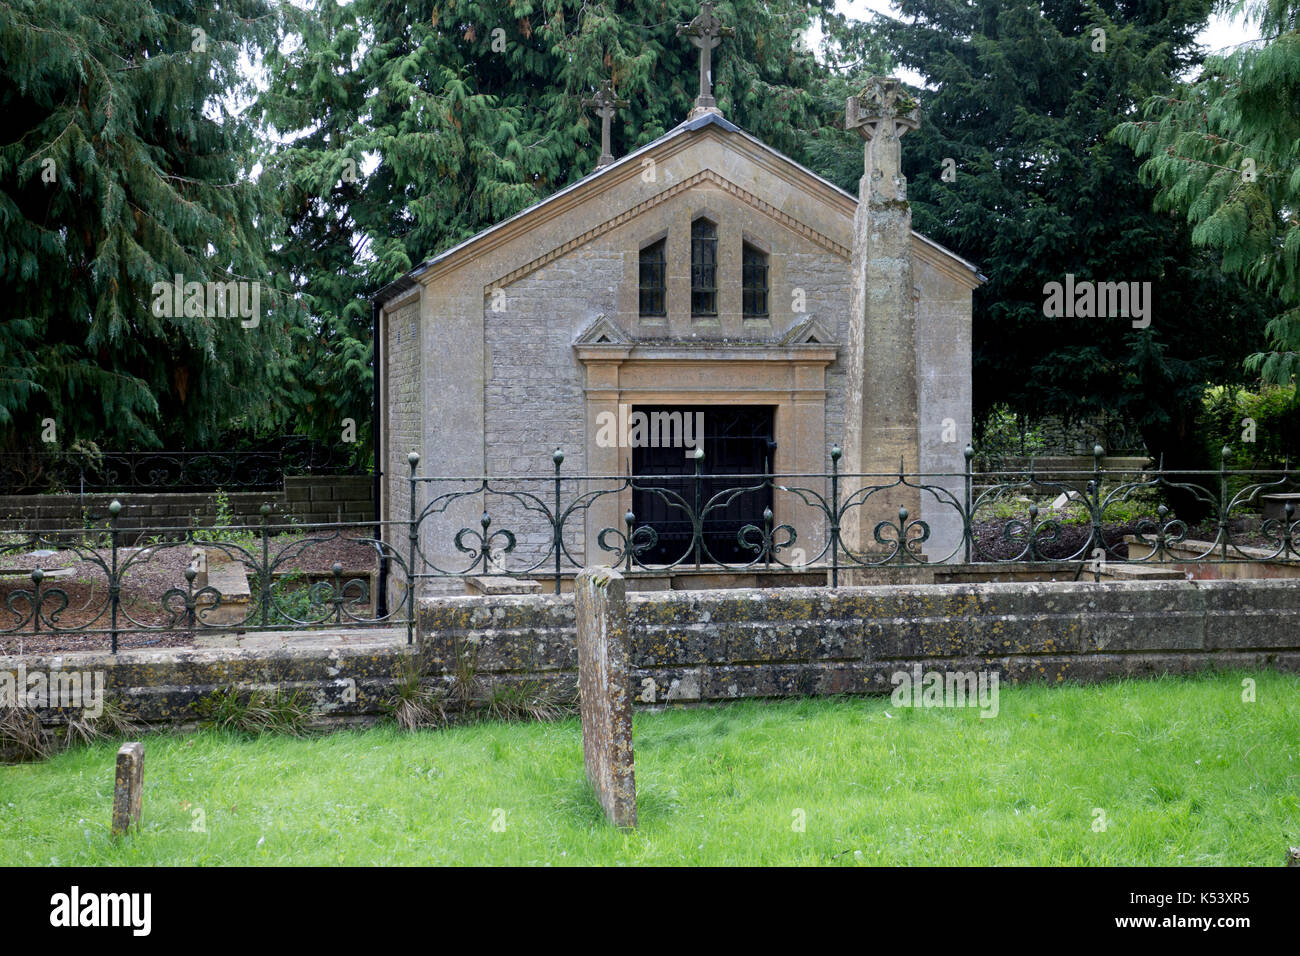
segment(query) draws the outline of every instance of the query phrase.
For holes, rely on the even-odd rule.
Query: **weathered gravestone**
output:
[[[620,574],[611,568],[585,569],[577,575],[575,586],[580,702],[585,771],[607,816],[617,827],[636,827],[636,803],[632,733],[632,698],[629,668],[629,638],[626,608],[626,583]]]
[[[112,820],[112,834],[118,837],[140,824],[142,805],[143,766],[144,750],[141,742],[131,742],[123,745],[117,753]]]

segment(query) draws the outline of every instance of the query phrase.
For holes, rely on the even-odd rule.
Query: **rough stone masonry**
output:
[[[625,580],[616,570],[604,569],[585,569],[578,574],[575,590],[576,629],[579,664],[580,706],[585,772],[608,819],[618,827],[636,827],[636,802],[632,732],[632,700],[629,665],[630,640],[627,624]]]

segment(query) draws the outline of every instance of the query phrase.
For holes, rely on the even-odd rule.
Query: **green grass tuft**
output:
[[[738,703],[715,707],[637,713],[634,725],[640,829],[624,833],[606,825],[583,777],[581,733],[575,718],[553,723],[483,723],[411,732],[392,725],[307,738],[212,731],[146,736],[144,826],[129,840],[113,841],[108,834],[116,740],[75,748],[41,763],[0,767],[0,865],[399,864],[885,864],[1282,865],[1289,845],[1300,844],[1300,677],[1264,672],[1089,685],[1002,687],[999,717],[984,720],[977,709],[898,709],[883,697]],[[1245,675],[1257,681],[1255,703],[1241,700]]]

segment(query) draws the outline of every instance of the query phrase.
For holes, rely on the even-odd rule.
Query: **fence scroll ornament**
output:
[[[607,497],[623,503],[634,493],[654,500],[688,530],[688,542],[669,560],[650,562],[645,557],[661,542],[662,532],[624,507],[622,526],[604,526],[594,533],[595,546],[612,566],[660,573],[689,568],[747,571],[759,568],[826,569],[831,586],[838,586],[840,569],[942,562],[1075,562],[1092,567],[1099,552],[1105,562],[1139,564],[1290,560],[1300,558],[1300,529],[1293,504],[1287,503],[1282,517],[1263,519],[1246,545],[1235,523],[1266,494],[1300,489],[1300,477],[1290,466],[1274,471],[1229,470],[1223,461],[1213,484],[1198,483],[1202,473],[1155,468],[1131,473],[1103,469],[1104,449],[1095,445],[1091,470],[1037,474],[1033,464],[1024,471],[974,472],[974,449],[967,445],[961,473],[850,475],[839,471],[840,448],[833,446],[830,472],[793,475],[710,475],[703,472],[703,450],[696,449],[691,475],[663,477],[562,474],[563,453],[554,452],[552,476],[419,477],[417,456],[411,456],[410,495],[413,503],[427,490],[428,503],[411,512],[409,561],[417,579],[492,574],[549,579],[558,594],[563,577],[585,566],[579,542],[593,505]],[[872,514],[866,543],[847,541],[844,518],[855,511],[865,515],[897,488],[909,488],[921,498],[920,517],[901,507],[889,514]],[[442,536],[433,532],[440,519],[454,520],[461,504],[472,500],[481,528],[462,527],[454,532],[455,549],[470,559],[455,564],[429,546]],[[1188,552],[1189,525],[1158,498],[1181,498],[1203,508],[1211,537]],[[780,498],[779,514],[770,504],[748,521],[715,521],[740,499],[766,493]],[[998,533],[999,553],[991,556],[976,540],[976,527],[1009,506],[1023,513],[1006,517]],[[1146,555],[1129,558],[1125,544],[1106,538],[1107,525],[1127,525],[1135,541],[1151,548]],[[728,560],[714,552],[731,535],[744,560]],[[1037,500],[1063,497],[1068,507],[1045,517]],[[951,529],[936,553],[925,546],[938,543],[937,524]],[[521,525],[490,531],[499,514]],[[1149,513],[1130,518],[1134,505],[1149,502]],[[494,552],[493,539],[505,544]]]
[[[720,475],[706,474],[700,449],[684,475],[658,476],[565,474],[563,452],[555,450],[549,475],[447,477],[418,475],[419,455],[409,455],[407,517],[373,524],[273,525],[266,507],[258,524],[231,528],[121,530],[116,501],[102,527],[0,531],[0,653],[47,632],[107,636],[115,653],[122,635],[404,625],[413,642],[415,595],[433,580],[493,575],[547,581],[558,594],[564,579],[590,563],[620,566],[625,574],[685,571],[797,571],[837,588],[845,569],[937,563],[1072,563],[1099,579],[1104,565],[1300,561],[1300,475],[1295,470],[1245,471],[1227,469],[1227,448],[1216,475],[1162,469],[1122,472],[1103,469],[1103,449],[1095,446],[1091,470],[975,472],[973,448],[965,448],[963,470],[936,474],[849,474],[839,471],[840,449],[830,448],[830,471],[820,473]],[[196,549],[239,570],[247,589],[241,600],[211,576],[205,584],[189,555]],[[295,583],[288,579],[314,553],[344,546],[368,555],[364,564],[319,561]],[[142,598],[137,579],[158,568],[171,569],[163,587]],[[53,552],[62,552],[82,581],[74,603],[67,569],[52,568]],[[887,503],[896,489],[907,489],[920,514]],[[1254,516],[1266,493],[1285,503],[1274,515]],[[659,513],[655,521],[638,516],[635,504]],[[1144,547],[1132,556],[1123,535]],[[858,538],[844,531],[851,514]]]
[[[46,633],[107,636],[112,653],[117,653],[121,635],[172,635],[200,630],[209,633],[401,625],[410,619],[408,594],[389,611],[373,586],[370,572],[385,561],[399,579],[410,580],[404,558],[383,539],[363,535],[374,530],[374,524],[272,524],[269,505],[262,506],[259,524],[221,528],[144,528],[125,532],[118,524],[124,505],[114,500],[103,527],[9,532],[0,539],[0,571],[15,559],[37,562],[24,583],[9,574],[0,576],[0,587],[8,577],[16,586],[5,589],[0,606],[0,641],[10,645]],[[361,576],[334,560],[327,571],[303,572],[293,563],[316,547],[346,542],[374,555],[374,566]],[[247,583],[247,593],[236,594],[209,583],[200,585],[199,552],[237,568]],[[150,599],[133,598],[129,593],[151,569],[161,564],[185,564],[175,583]],[[71,584],[40,566],[60,553],[77,574]],[[89,593],[74,606],[69,591],[74,585]]]

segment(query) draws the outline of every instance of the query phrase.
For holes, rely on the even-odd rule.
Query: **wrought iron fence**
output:
[[[419,456],[411,454],[406,518],[374,524],[272,525],[267,506],[258,524],[226,528],[121,529],[122,505],[115,501],[100,527],[0,531],[0,649],[47,636],[107,636],[115,653],[121,637],[189,640],[193,635],[332,627],[402,627],[413,641],[415,596],[433,582],[495,575],[550,583],[558,594],[564,578],[588,564],[614,564],[629,573],[796,571],[837,588],[845,570],[957,562],[974,565],[1072,563],[1098,581],[1107,565],[1179,565],[1281,562],[1300,565],[1300,475],[1295,470],[1239,471],[1225,465],[1209,475],[1159,469],[1119,473],[1102,468],[1102,448],[1094,448],[1092,469],[1066,473],[976,472],[967,446],[962,471],[937,474],[853,474],[840,472],[838,446],[825,473],[709,475],[698,450],[689,474],[651,477],[566,474],[557,449],[549,475],[451,477],[418,475]],[[632,508],[656,503],[658,522],[648,522]],[[1265,494],[1274,494],[1275,515],[1256,513]],[[236,574],[222,584],[217,564]]]
[[[331,446],[303,436],[284,436],[267,448],[220,450],[33,452],[0,454],[0,494],[55,491],[78,492],[115,492],[144,489],[184,492],[220,489],[252,491],[280,489],[286,475],[364,473],[354,462],[355,445]]]
[[[346,627],[395,627],[410,624],[411,594],[402,591],[392,603],[383,585],[388,576],[409,586],[410,576],[401,554],[384,540],[386,532],[372,524],[272,524],[269,506],[263,506],[258,524],[216,528],[166,527],[125,530],[119,526],[124,505],[113,500],[107,520],[95,527],[0,531],[0,647],[12,652],[53,635],[66,639],[107,637],[111,651],[117,654],[121,637],[128,635],[146,643],[189,641],[194,635]]]
[[[732,571],[781,568],[804,571],[825,569],[834,588],[843,569],[934,563],[1076,562],[1090,566],[1099,580],[1102,564],[1170,564],[1292,561],[1300,557],[1300,531],[1295,502],[1286,502],[1277,517],[1254,515],[1263,494],[1300,490],[1300,474],[1294,470],[1248,471],[1228,469],[1224,461],[1216,474],[1160,469],[1121,473],[1102,468],[1103,448],[1094,446],[1092,469],[1037,475],[1034,470],[975,472],[973,448],[966,447],[962,472],[849,474],[839,471],[840,448],[830,452],[830,472],[792,475],[709,475],[697,450],[693,474],[678,478],[563,474],[563,452],[555,451],[552,476],[426,477],[417,474],[419,455],[410,456],[409,492],[412,509],[407,563],[417,580],[490,574],[550,580],[558,594],[564,575],[580,569],[585,562],[660,573],[691,568]],[[656,499],[686,531],[674,556],[657,551],[663,529],[645,521],[629,506],[620,521],[592,527],[593,510],[616,501],[620,509],[636,499]],[[735,505],[747,499],[753,504],[747,518],[737,517]],[[742,560],[722,556],[724,541]]]

